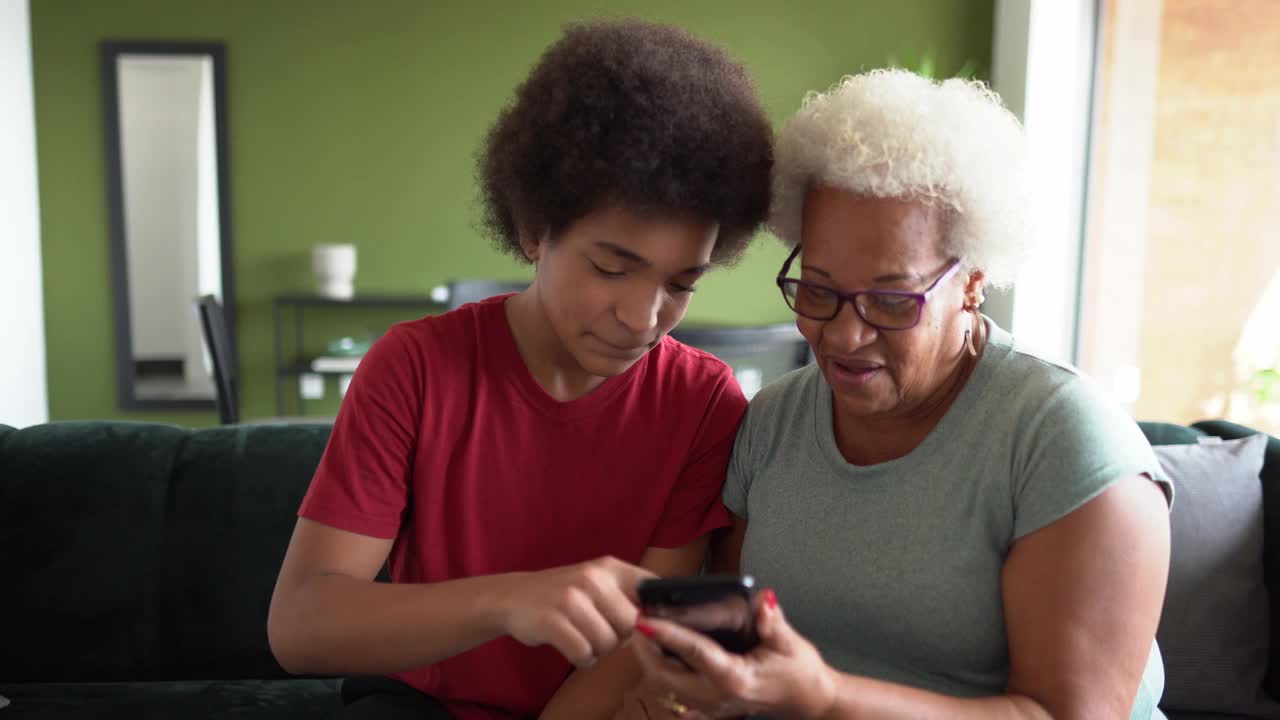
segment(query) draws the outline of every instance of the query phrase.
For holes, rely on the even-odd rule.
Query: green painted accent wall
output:
[[[841,76],[932,51],[944,71],[971,59],[989,69],[994,0],[835,0],[754,4],[728,0],[518,1],[136,0],[31,0],[50,412],[54,420],[96,418],[152,420],[199,426],[216,422],[213,412],[123,412],[117,408],[98,44],[105,39],[202,40],[226,43],[231,179],[242,413],[247,419],[275,414],[270,298],[279,293],[310,290],[308,249],[317,242],[355,242],[359,249],[358,292],[424,293],[454,277],[527,277],[529,270],[498,253],[478,231],[473,159],[486,129],[543,48],[558,36],[562,22],[605,14],[631,14],[674,22],[726,47],[749,67],[776,124],[797,108],[805,92],[828,87]],[[762,234],[740,266],[709,276],[692,303],[689,320],[741,323],[773,322],[789,318],[771,280],[785,255],[777,242]],[[360,331],[398,319],[381,312],[376,318],[337,317],[312,333]]]

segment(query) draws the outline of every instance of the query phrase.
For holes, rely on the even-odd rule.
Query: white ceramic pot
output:
[[[354,277],[357,269],[356,248],[353,244],[320,244],[313,247],[312,256],[313,271],[316,277],[318,294],[324,297],[339,299],[351,299],[354,295]]]

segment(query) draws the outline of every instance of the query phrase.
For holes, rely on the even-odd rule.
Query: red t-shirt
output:
[[[609,554],[636,564],[647,547],[679,547],[730,523],[720,497],[733,442],[747,403],[728,366],[714,356],[667,338],[628,369],[580,399],[561,403],[546,393],[524,366],[505,316],[503,296],[393,327],[363,358],[343,402],[330,439],[298,515],[363,535],[395,539],[388,562],[394,582],[427,583],[487,574],[547,569]],[[459,720],[536,715],[568,676],[572,666],[551,647],[529,648],[505,636],[443,661],[396,677],[443,701]]]

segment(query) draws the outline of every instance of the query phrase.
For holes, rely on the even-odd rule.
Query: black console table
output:
[[[749,380],[740,375],[740,380],[749,396],[754,391],[749,386],[756,381],[766,384],[781,374],[810,362],[812,356],[806,343],[792,322],[752,326],[720,325],[689,321],[672,330],[670,335],[681,342],[721,357],[740,374],[744,369],[757,373]],[[274,297],[273,312],[276,407],[278,415],[287,415],[285,386],[296,383],[301,374],[336,375],[350,374],[350,370],[315,370],[305,354],[305,313],[337,308],[417,309],[427,314],[436,314],[448,310],[450,306],[427,295],[362,295],[343,300],[304,294],[287,294]],[[286,319],[292,324],[293,352],[285,352]],[[296,415],[305,415],[305,401],[295,387]]]
[[[338,299],[306,294],[286,294],[273,297],[273,339],[276,374],[275,387],[277,415],[286,415],[284,386],[305,373],[324,375],[346,375],[350,371],[315,371],[304,354],[305,340],[304,316],[308,309],[315,311],[339,308],[421,309],[429,314],[443,312],[447,306],[427,295],[390,294],[380,295],[359,295],[349,299]],[[285,314],[290,315],[293,337],[293,351],[286,354],[284,347]],[[305,415],[305,401],[295,388],[294,394],[297,398],[297,415]]]

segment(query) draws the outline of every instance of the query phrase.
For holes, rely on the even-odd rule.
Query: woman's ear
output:
[[[976,309],[981,306],[985,299],[984,291],[985,283],[985,276],[983,272],[976,269],[970,272],[965,288],[965,309]]]

